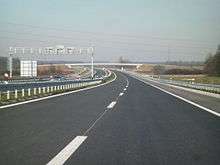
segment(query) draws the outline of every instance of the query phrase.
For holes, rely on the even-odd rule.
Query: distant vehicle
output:
[[[61,75],[56,75],[52,78],[55,80],[63,81],[61,80],[67,80],[66,77],[65,77]]]

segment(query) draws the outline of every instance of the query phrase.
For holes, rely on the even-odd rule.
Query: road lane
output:
[[[159,83],[155,81],[149,81],[149,79],[146,79],[141,76],[132,74],[130,75],[134,76],[142,81],[145,81],[146,83],[150,83],[150,84],[158,87],[166,91],[174,94],[184,98],[200,105],[210,109],[218,113],[220,113],[220,103],[219,98],[217,98],[217,96],[214,97],[208,95],[213,94],[211,93],[207,95],[206,95],[199,93],[190,91],[189,92],[190,88],[187,88],[188,90],[187,91],[185,90],[179,88],[179,87],[167,85],[168,84]]]
[[[67,158],[63,159],[68,164],[156,164],[219,164],[220,142],[220,122],[218,117],[211,114],[150,86],[131,77],[127,78],[119,73],[117,73],[118,79],[113,83],[86,91],[33,103],[5,109],[0,111],[0,148],[0,164],[45,164],[49,162],[67,148],[69,143],[79,136],[86,137],[85,141],[79,145]],[[115,102],[111,108],[106,108]]]
[[[125,94],[119,100],[114,108],[105,115],[87,135],[87,139],[65,164],[124,164],[128,165],[141,164],[175,164],[194,164],[203,165],[210,164],[219,164],[220,160],[219,156],[220,150],[220,121],[218,117],[196,107],[148,85],[133,78],[129,77],[130,84]]]
[[[113,82],[109,84],[88,90],[68,95],[32,103],[4,109],[0,110],[0,153],[0,164],[46,164],[71,141],[77,136],[83,134],[89,127],[105,109],[107,105],[111,103],[116,98],[126,85],[126,79],[118,73],[118,78]]]

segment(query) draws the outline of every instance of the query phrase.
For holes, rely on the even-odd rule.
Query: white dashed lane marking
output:
[[[124,93],[120,93],[119,96],[123,96]]]
[[[48,161],[47,165],[63,165],[66,161],[78,148],[82,143],[86,140],[87,136],[78,136],[76,137],[64,148],[49,162]]]
[[[65,147],[52,159],[46,164],[48,165],[63,165],[72,154],[79,148],[82,143],[86,140],[87,136],[85,136],[95,125],[106,113],[107,111],[107,109],[113,109],[116,104],[119,97],[124,95],[124,93],[122,91],[117,98],[116,101],[113,101],[108,105],[106,110],[100,114],[100,115],[94,122],[85,132],[83,135],[84,136],[78,136],[76,137]],[[127,78],[127,84],[125,89],[124,87],[124,91],[126,91],[129,85],[129,82]]]
[[[116,102],[117,101],[114,101],[110,103],[107,107],[109,109],[111,109],[115,106]]]

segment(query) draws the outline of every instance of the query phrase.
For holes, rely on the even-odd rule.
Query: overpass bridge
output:
[[[64,65],[71,66],[92,66],[90,65],[99,66],[122,66],[120,67],[129,66],[134,66],[138,68],[139,67],[143,64],[139,63],[92,63],[94,64],[90,63],[74,63],[70,64],[66,64]]]

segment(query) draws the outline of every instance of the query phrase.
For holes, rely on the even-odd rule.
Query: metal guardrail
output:
[[[102,82],[102,80],[98,79],[99,80],[89,81],[83,82],[73,83],[62,85],[51,86],[37,87],[25,89],[18,90],[16,89],[12,91],[0,92],[0,102],[11,100],[15,100],[25,98],[34,96],[38,96],[42,95],[47,94],[65,91],[76,89],[77,89],[88,86],[98,84]]]
[[[156,81],[161,83],[174,85],[183,87],[195,89],[200,90],[206,91],[214,93],[220,93],[220,85],[209,84],[193,83],[189,83],[181,81],[172,80],[168,80],[164,79],[154,78],[148,75],[142,75],[144,78]]]
[[[49,94],[57,93],[61,93],[61,92],[73,90],[82,88],[88,86],[90,86],[102,83],[103,81],[112,75],[112,74],[110,71],[107,77],[106,74],[104,77],[96,79],[91,80],[91,79],[86,80],[74,81],[75,82],[71,81],[64,81],[68,83],[67,84],[51,85],[46,84],[48,85],[38,87],[24,88],[19,90],[17,89],[4,91],[0,91],[0,103],[2,102],[6,102],[12,100],[24,99],[28,98],[41,96]]]
[[[194,89],[205,91],[213,93],[217,93],[220,94],[220,85],[210,84],[193,83],[189,83],[181,81],[171,80],[164,79],[154,78],[149,75],[145,75],[132,72],[128,71],[126,72],[128,73],[135,76],[139,76],[147,80],[158,82],[164,84],[176,85],[177,86],[189,88]]]

